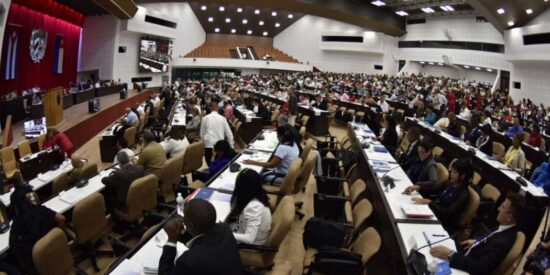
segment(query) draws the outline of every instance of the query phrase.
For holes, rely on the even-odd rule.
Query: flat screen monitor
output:
[[[47,129],[46,119],[47,118],[43,117],[42,118],[34,119],[24,122],[24,132],[26,137],[30,138],[39,136],[46,133]]]
[[[172,41],[168,40],[157,39],[151,38],[141,38],[140,44],[139,59],[139,72],[147,72],[158,73],[167,72],[172,53]]]

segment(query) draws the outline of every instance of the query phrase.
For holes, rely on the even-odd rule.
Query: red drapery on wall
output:
[[[15,90],[19,93],[24,89],[28,89],[36,85],[43,89],[47,89],[59,86],[66,86],[70,83],[76,80],[78,53],[80,39],[81,27],[72,23],[42,13],[17,4],[11,3],[4,36],[2,55],[0,82],[0,94],[5,94]],[[16,30],[19,41],[17,56],[17,67],[16,78],[11,80],[4,80],[5,71],[6,49],[11,32]],[[48,33],[46,49],[43,59],[38,63],[33,62],[30,55],[30,40],[33,29],[42,29]],[[64,51],[63,58],[63,72],[60,74],[55,74],[53,70],[55,55],[55,44],[57,35],[63,36]]]

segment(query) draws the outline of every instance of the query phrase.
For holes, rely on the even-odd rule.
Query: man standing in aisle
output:
[[[231,147],[234,148],[234,141],[232,132],[227,121],[225,117],[219,114],[218,109],[218,103],[215,101],[211,101],[210,106],[210,113],[203,118],[200,128],[200,138],[204,141],[205,147],[205,152],[204,156],[207,164],[209,166],[211,161],[213,148],[217,141],[227,139]]]
[[[298,104],[297,106],[298,101],[297,96],[296,98],[295,92],[293,87],[290,87],[288,93],[289,97],[288,101],[289,105],[289,114],[290,112],[289,121],[289,125],[294,126],[295,126],[295,121],[297,117],[298,113]]]

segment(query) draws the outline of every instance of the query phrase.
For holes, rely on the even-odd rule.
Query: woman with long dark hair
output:
[[[263,245],[267,243],[270,234],[271,226],[271,213],[269,207],[269,199],[265,191],[262,186],[261,176],[255,171],[251,169],[244,169],[237,175],[235,186],[231,200],[237,220],[232,226],[235,238],[238,242],[250,244]]]

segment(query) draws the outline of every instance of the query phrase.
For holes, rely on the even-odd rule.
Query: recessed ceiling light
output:
[[[217,33],[221,31],[220,30],[219,28],[215,28],[215,30],[213,30]]]
[[[487,69],[488,72],[492,72],[494,70],[490,69]]]
[[[242,24],[247,24],[248,22],[248,20],[247,19],[243,19],[242,22]]]
[[[230,23],[231,21],[231,19],[230,18],[226,18],[225,21],[226,23]]]
[[[275,27],[278,27],[276,28],[280,27],[280,23],[275,23]]]
[[[531,9],[526,9],[525,13],[526,11],[526,14],[532,14],[533,12],[533,10]]]
[[[514,26],[515,23],[513,21],[509,21],[508,24],[508,26],[511,26],[509,27]]]
[[[277,16],[277,12],[275,11],[274,11],[270,14],[273,16]]]
[[[225,9],[225,7],[224,6],[220,6],[219,8],[220,9],[218,10],[223,12]]]
[[[236,33],[236,29],[231,29],[231,33]]]
[[[203,11],[208,9],[207,8],[205,5],[202,5],[201,7],[201,11],[202,9]]]
[[[248,30],[247,33],[249,35],[251,35],[252,34],[252,30]]]
[[[476,70],[481,70],[481,68],[479,67],[475,67]]]
[[[405,11],[398,11],[395,13],[401,16],[408,16],[409,14]]]
[[[471,66],[465,65],[464,64],[464,68],[469,69],[470,67]]]
[[[243,9],[239,7],[238,9],[237,7],[237,12],[240,13],[244,10]]]
[[[259,25],[262,26],[264,25],[264,21],[259,21]]]
[[[213,17],[209,17],[208,20],[209,22],[213,22],[214,18],[213,20]]]
[[[374,5],[379,6],[384,6],[386,3],[382,1],[376,0],[378,1],[374,1],[370,2]]]
[[[420,64],[425,64],[425,62],[421,61]]]
[[[429,62],[430,65],[434,65],[434,63],[433,62]]]
[[[443,66],[445,64],[441,63],[438,63],[438,65]]]
[[[260,10],[259,9],[255,9],[254,13],[256,14],[260,14]]]
[[[497,9],[497,13],[500,14],[504,14],[505,12],[506,11],[502,8],[498,8],[500,9]]]
[[[293,14],[289,14],[288,17],[290,19],[292,19],[293,18]]]
[[[268,34],[267,30],[266,32],[265,30],[263,33],[263,36],[267,36]]]
[[[455,10],[454,9],[452,6],[448,5],[444,5],[442,6],[439,7],[443,10],[446,11],[450,12]]]
[[[421,9],[424,13],[433,13],[436,11],[430,7],[426,7]]]

